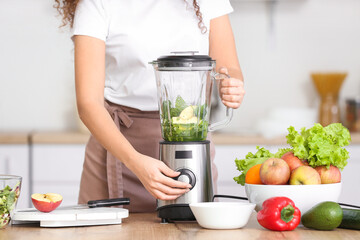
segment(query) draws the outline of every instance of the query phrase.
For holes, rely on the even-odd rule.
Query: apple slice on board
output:
[[[49,193],[43,194],[36,193],[31,195],[32,202],[35,208],[40,211],[43,212],[50,212],[56,209],[61,203],[63,198],[62,197],[60,194],[53,193]]]

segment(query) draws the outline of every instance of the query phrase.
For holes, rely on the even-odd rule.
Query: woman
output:
[[[131,212],[144,212],[155,211],[156,199],[173,200],[190,190],[189,184],[173,180],[179,173],[174,171],[158,160],[159,143],[161,136],[154,75],[150,61],[174,51],[185,51],[194,50],[210,56],[217,61],[218,71],[230,74],[231,78],[223,80],[220,89],[222,101],[227,107],[238,108],[242,101],[244,94],[242,75],[238,61],[232,31],[227,14],[233,10],[228,0],[209,1],[170,0],[56,0],[58,10],[63,16],[64,25],[69,23],[72,28],[75,51],[75,68],[76,96],[79,116],[92,134],[86,149],[84,166],[81,181],[79,202],[83,203],[89,200],[122,197],[130,197],[131,203],[128,207]]]

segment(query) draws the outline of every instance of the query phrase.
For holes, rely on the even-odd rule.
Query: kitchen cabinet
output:
[[[26,208],[30,206],[30,188],[29,153],[29,148],[28,144],[24,143],[25,144],[0,144],[0,174],[4,174],[17,175],[22,177],[22,181],[21,192],[17,205],[20,208]]]
[[[264,147],[268,149],[272,152],[276,152],[278,148],[289,147],[286,145],[258,145],[250,145],[216,145],[216,152],[215,163],[218,169],[218,194],[236,195],[246,197],[245,191],[245,187],[238,184],[233,180],[233,177],[237,176],[241,173],[236,169],[235,160],[237,158],[244,158],[248,152],[256,152],[256,146]],[[338,202],[356,205],[360,206],[360,192],[356,190],[357,188],[357,184],[360,183],[360,144],[356,143],[348,146],[347,149],[350,153],[350,157],[348,160],[348,164],[342,172],[342,192]]]
[[[63,197],[62,205],[70,205],[77,204],[80,181],[81,176],[85,150],[85,144],[69,144],[57,143],[53,144],[45,143],[34,143],[32,146],[32,192],[41,193],[53,192],[61,194]]]

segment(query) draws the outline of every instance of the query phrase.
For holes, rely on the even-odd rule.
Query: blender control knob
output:
[[[180,175],[177,180],[185,183],[190,183],[190,180],[188,176],[186,175]]]
[[[174,179],[182,182],[189,183],[192,187],[189,189],[192,190],[196,183],[196,179],[195,175],[191,170],[187,169],[183,168],[185,169],[180,169],[176,171],[180,172],[180,175]]]

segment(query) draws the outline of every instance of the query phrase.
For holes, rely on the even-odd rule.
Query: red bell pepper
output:
[[[301,218],[301,211],[297,208],[292,200],[286,197],[272,197],[263,202],[262,209],[257,215],[257,219],[260,225],[270,230],[279,231],[290,231],[296,228],[300,222]]]

